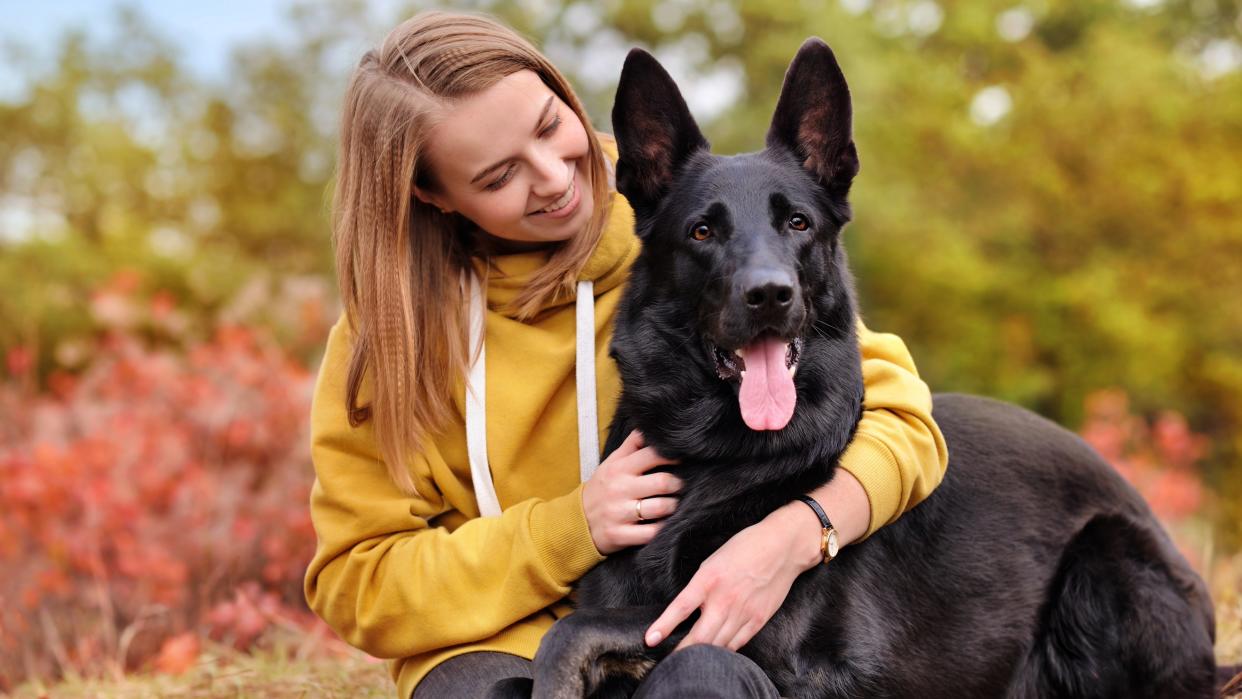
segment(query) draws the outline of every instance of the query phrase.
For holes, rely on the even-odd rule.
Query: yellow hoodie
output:
[[[315,388],[311,419],[312,458],[317,478],[309,503],[319,545],[304,579],[307,602],[344,640],[376,657],[391,659],[391,672],[403,699],[435,665],[462,653],[492,649],[532,659],[542,636],[555,620],[572,611],[566,599],[573,583],[600,561],[583,512],[577,448],[574,298],[549,303],[533,322],[521,323],[502,311],[546,259],[540,252],[495,257],[486,295],[487,451],[503,515],[480,519],[466,450],[464,381],[457,387],[455,421],[408,463],[421,497],[404,496],[389,479],[375,440],[373,420],[351,429],[344,406],[352,335],[344,315],[331,330]],[[931,397],[900,337],[869,331],[858,322],[866,394],[864,416],[840,465],[859,479],[869,498],[872,512],[868,535],[920,502],[939,484],[948,461],[944,439],[931,417]],[[614,193],[612,212],[604,235],[580,277],[594,281],[599,444],[604,444],[621,386],[617,368],[608,355],[612,324],[626,276],[641,247],[633,232],[633,213],[623,196]],[[368,405],[374,393],[369,372],[360,387],[358,405]]]

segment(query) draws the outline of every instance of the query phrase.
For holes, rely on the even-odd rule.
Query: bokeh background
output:
[[[49,1],[5,8],[0,42],[0,569],[0,691],[102,694],[248,688],[264,693],[387,694],[383,671],[343,646],[305,610],[299,582],[314,543],[305,506],[312,475],[307,430],[310,391],[327,330],[339,314],[327,217],[340,98],[356,60],[397,22],[431,3],[257,0],[244,3],[141,2],[125,5]],[[862,171],[853,189],[855,217],[846,234],[869,326],[901,335],[934,390],[976,392],[1021,403],[1082,434],[1145,494],[1218,598],[1219,657],[1242,662],[1242,262],[1242,0],[723,0],[477,1],[440,6],[491,11],[531,38],[572,78],[600,130],[608,130],[612,94],[626,50],[637,44],[653,50],[678,80],[717,153],[759,148],[788,62],[808,34],[832,44],[851,86]]]

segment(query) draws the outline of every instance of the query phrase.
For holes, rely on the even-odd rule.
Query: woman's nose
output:
[[[533,193],[541,197],[550,197],[559,196],[565,192],[569,185],[568,168],[565,162],[558,154],[548,149],[540,149],[533,155],[531,164],[534,176],[532,186]]]

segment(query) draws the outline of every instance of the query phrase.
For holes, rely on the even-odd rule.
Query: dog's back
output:
[[[826,675],[821,683],[876,696],[967,697],[1144,696],[1211,696],[1214,679],[1212,607],[1203,584],[1180,556],[1137,493],[1077,436],[1026,410],[993,400],[963,395],[937,395],[934,415],[949,444],[950,462],[944,481],[926,501],[871,537],[864,546],[850,547],[829,567],[798,582],[807,593],[789,597],[806,605],[801,614],[828,614],[832,619],[806,637],[801,653],[807,662],[797,674],[818,666]],[[821,663],[825,648],[840,656]],[[791,676],[787,680],[797,687],[804,681]],[[824,597],[832,603],[812,609]]]

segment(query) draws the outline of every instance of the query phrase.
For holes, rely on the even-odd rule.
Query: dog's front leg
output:
[[[664,609],[659,606],[581,609],[555,623],[544,637],[535,657],[533,670],[534,682],[533,699],[577,699],[594,696],[608,696],[611,688],[624,687],[632,691],[652,667],[675,646],[676,635],[654,648],[647,647],[643,638],[644,633]]]

